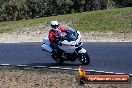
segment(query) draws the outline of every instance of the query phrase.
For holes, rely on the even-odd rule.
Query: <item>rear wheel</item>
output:
[[[80,53],[78,57],[78,58],[82,65],[88,65],[90,62],[90,58],[87,52],[85,53]]]
[[[65,61],[61,59],[64,59],[58,55],[54,53],[53,55],[52,53],[52,58],[59,64],[61,64]]]

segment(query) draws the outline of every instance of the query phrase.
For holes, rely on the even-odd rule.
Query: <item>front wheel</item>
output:
[[[78,55],[78,59],[81,63],[83,65],[88,65],[90,62],[90,58],[87,52],[85,53],[81,53]]]

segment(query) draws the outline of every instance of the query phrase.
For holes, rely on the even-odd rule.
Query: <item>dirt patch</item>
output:
[[[83,42],[132,42],[132,32],[126,33],[121,33],[105,32],[106,33],[102,32],[88,32],[86,33],[81,33],[82,37],[83,38],[81,38]],[[33,31],[23,32],[17,33],[19,32],[11,33],[6,33],[0,34],[0,43],[13,43],[28,42],[42,42],[42,41],[44,37],[47,37],[48,33],[48,31],[45,31],[43,32],[39,30],[37,31]]]
[[[28,68],[24,69],[12,69],[0,67],[0,88],[131,88],[132,86],[132,84],[86,84],[82,86],[80,86],[77,82],[76,78],[77,72],[67,71],[57,70],[41,69],[37,70],[33,69],[33,70]]]
[[[82,39],[83,41],[92,42],[132,42],[132,32],[123,33],[119,33],[107,32],[90,32],[86,33],[82,33]]]

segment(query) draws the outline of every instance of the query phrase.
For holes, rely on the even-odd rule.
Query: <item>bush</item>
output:
[[[0,0],[0,21],[16,21],[16,20],[32,18],[48,16],[55,15],[65,14],[70,13],[81,12],[94,10],[103,9],[109,9],[114,3],[114,1],[117,5],[118,6],[131,6],[132,1],[130,0]]]

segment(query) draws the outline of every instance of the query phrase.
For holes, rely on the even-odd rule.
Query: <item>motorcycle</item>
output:
[[[61,64],[65,61],[69,61],[74,62],[78,59],[81,63],[83,65],[88,65],[90,62],[90,58],[87,52],[84,48],[82,48],[83,43],[81,41],[81,35],[79,31],[77,31],[70,27],[68,27],[65,32],[62,32],[58,37],[58,42],[60,42],[60,44],[58,44],[58,48],[60,48],[55,51],[50,47],[50,43],[48,38],[44,38],[43,41],[42,45],[41,46],[42,49],[50,53],[51,53],[51,57],[58,63]]]

